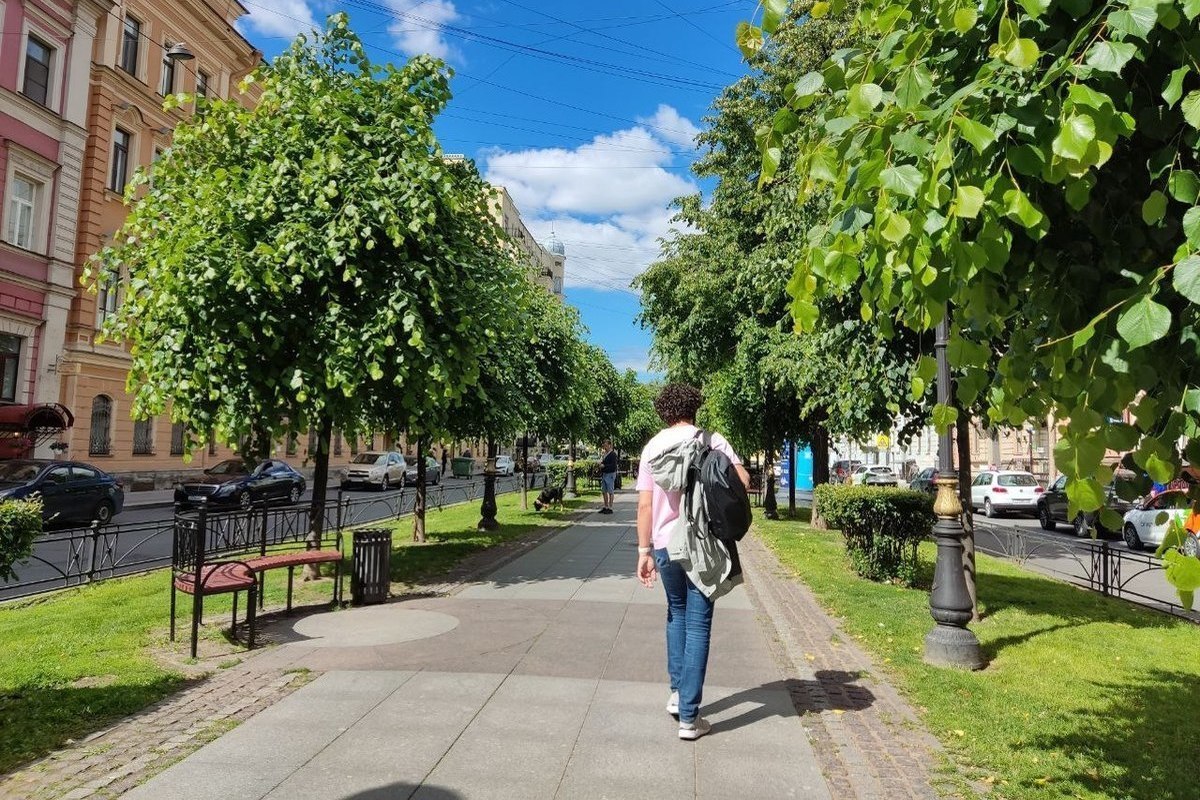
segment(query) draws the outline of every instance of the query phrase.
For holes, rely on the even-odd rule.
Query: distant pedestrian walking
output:
[[[615,492],[615,485],[618,469],[618,456],[613,447],[611,440],[605,440],[602,445],[603,454],[601,461],[601,482],[603,505],[599,512],[603,514],[613,514],[612,506]]]
[[[449,450],[447,447],[443,446],[441,457],[441,475],[443,478],[447,474],[449,462]]]
[[[667,656],[670,690],[667,712],[679,718],[679,738],[692,741],[708,733],[712,727],[699,714],[708,659],[714,599],[728,589],[731,566],[727,562],[706,573],[694,571],[695,564],[671,559],[669,553],[690,546],[710,546],[722,550],[714,536],[704,545],[678,539],[690,539],[693,529],[680,517],[684,491],[664,489],[660,484],[681,485],[676,481],[665,481],[660,473],[673,452],[685,450],[681,446],[699,438],[702,432],[693,424],[703,399],[698,389],[685,384],[668,384],[656,399],[655,408],[667,427],[654,436],[641,452],[637,488],[639,493],[637,529],[638,545],[637,577],[649,589],[660,575],[668,603],[666,624]],[[728,456],[744,485],[749,486],[749,476],[735,452],[723,436],[713,433],[710,446]],[[686,471],[688,465],[675,463]],[[689,572],[700,581],[699,587]]]

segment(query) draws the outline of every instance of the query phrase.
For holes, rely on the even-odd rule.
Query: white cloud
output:
[[[442,35],[443,26],[458,20],[460,16],[452,0],[386,0],[386,4],[397,17],[388,29],[398,47],[408,55],[428,54],[445,59],[453,54],[453,50]]]
[[[512,151],[497,149],[482,155],[486,180],[507,187],[536,238],[544,242],[552,229],[567,248],[566,286],[627,292],[630,282],[660,255],[659,239],[670,233],[673,212],[668,206],[674,198],[699,191],[697,186],[680,167],[685,166],[673,147],[698,128],[673,108],[664,104],[643,124],[597,136],[576,148],[549,148]],[[644,371],[644,364],[629,365]]]
[[[259,34],[265,36],[281,37],[290,39],[302,32],[306,33],[315,28],[319,27],[312,9],[306,0],[261,0],[261,2],[247,3],[248,14],[238,21],[239,28],[249,27]]]
[[[682,116],[675,108],[662,103],[652,117],[639,117],[638,122],[651,126],[659,136],[671,143],[688,148],[695,148],[695,138],[701,131],[692,121]]]

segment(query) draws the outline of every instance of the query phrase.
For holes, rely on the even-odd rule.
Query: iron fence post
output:
[[[96,563],[98,547],[99,529],[99,520],[93,520],[90,530],[90,535],[91,549],[89,561],[89,567],[87,575],[87,583],[93,582],[94,575],[96,571]]]

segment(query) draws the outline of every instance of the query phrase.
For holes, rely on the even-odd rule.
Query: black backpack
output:
[[[701,432],[702,450],[698,464],[697,474],[689,477],[689,496],[694,479],[702,485],[705,495],[705,509],[709,532],[719,540],[727,543],[741,540],[749,529],[752,517],[750,500],[745,486],[728,456],[723,452],[712,447],[712,433]]]

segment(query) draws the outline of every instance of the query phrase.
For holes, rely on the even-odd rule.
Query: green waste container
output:
[[[457,478],[469,478],[473,477],[474,463],[474,459],[465,457],[456,457],[451,459],[452,475]]]

